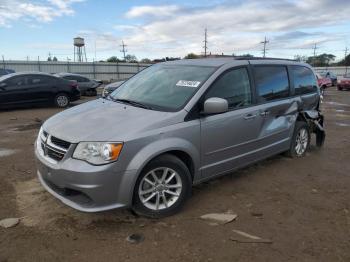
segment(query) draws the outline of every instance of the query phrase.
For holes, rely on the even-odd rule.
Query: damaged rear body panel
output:
[[[302,113],[308,123],[310,127],[310,132],[315,133],[316,135],[316,145],[319,147],[323,146],[325,139],[326,133],[325,135],[324,122],[324,117],[319,110],[306,110],[308,111],[303,111]]]

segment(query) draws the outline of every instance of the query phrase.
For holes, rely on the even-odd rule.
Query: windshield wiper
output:
[[[152,110],[153,109],[152,107],[139,102],[126,99],[113,99],[113,101],[118,102],[129,104],[134,106]]]

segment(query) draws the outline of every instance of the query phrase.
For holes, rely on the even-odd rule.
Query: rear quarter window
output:
[[[309,68],[302,66],[292,66],[292,73],[294,81],[294,89],[295,95],[300,95],[315,92],[317,92],[317,83],[316,78],[313,72]]]
[[[273,66],[267,65],[265,66],[258,66],[254,67],[254,75],[258,98],[258,102],[264,102],[284,98],[289,96],[289,80],[286,66]]]

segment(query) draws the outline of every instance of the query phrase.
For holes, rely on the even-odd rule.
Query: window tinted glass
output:
[[[298,95],[306,93],[315,92],[317,91],[317,83],[315,77],[313,73],[309,68],[301,66],[293,66],[292,68],[292,72],[294,80],[294,82],[295,94]]]
[[[72,81],[73,80],[76,80],[78,82],[89,82],[89,79],[83,77],[77,76],[71,76]]]
[[[254,68],[255,76],[255,80],[260,103],[261,102],[288,97],[289,93],[289,87],[288,76],[286,67],[282,66],[257,66]]]
[[[187,101],[191,98],[200,87],[216,69],[215,67],[192,66],[178,65],[170,65],[158,64],[147,68],[125,82],[109,96],[114,100],[121,99],[125,99],[138,102],[150,106],[155,110],[172,111],[176,111],[183,107]]]
[[[246,68],[238,68],[240,69],[235,69],[227,72],[220,76],[216,82],[212,86],[207,94],[205,98],[207,99],[211,97],[216,97],[223,98],[227,100],[230,108],[235,108],[245,106],[251,104],[251,92],[249,78],[248,73]]]
[[[64,79],[69,80],[76,80],[71,76],[63,76]]]
[[[6,83],[9,87],[20,88],[26,84],[26,83],[25,79],[26,80],[24,76],[16,76],[18,77],[13,77],[9,79],[8,79],[5,81]]]
[[[42,84],[46,84],[50,82],[50,78],[45,76],[41,76],[39,75],[37,76],[33,75],[28,78],[28,84],[33,85]]]

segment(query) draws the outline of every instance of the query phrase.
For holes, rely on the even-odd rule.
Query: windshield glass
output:
[[[111,99],[116,100],[127,100],[143,104],[155,110],[168,111],[176,111],[183,107],[186,103],[209,77],[213,72],[217,68],[213,67],[174,65],[159,64],[150,67],[142,71],[124,83],[110,95]]]

